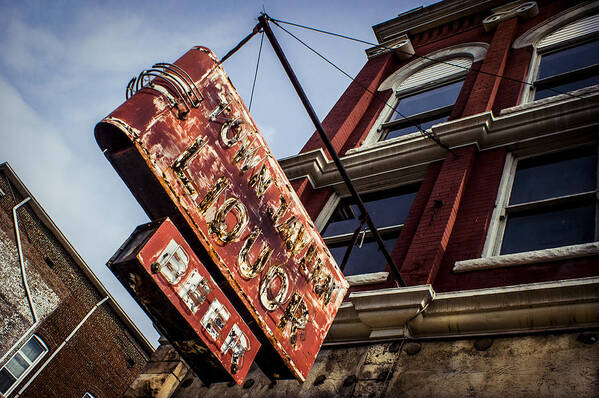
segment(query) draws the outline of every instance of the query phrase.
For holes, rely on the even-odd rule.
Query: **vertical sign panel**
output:
[[[171,221],[168,219],[138,227],[108,265],[156,322],[160,324],[162,331],[181,354],[195,369],[198,376],[208,383],[227,379],[222,368],[240,385],[243,381],[260,347],[260,343],[218,286]],[[205,366],[212,361],[213,367]]]
[[[195,47],[173,64],[179,74],[193,84],[183,84],[183,78],[171,78],[169,73],[156,74],[153,81],[142,79],[131,91],[132,97],[96,126],[96,137],[102,149],[151,218],[170,216],[181,231],[189,230],[205,249],[220,272],[264,334],[267,343],[275,349],[294,376],[301,380],[305,379],[348,288],[347,283],[309,217],[224,71],[212,53],[204,47]]]

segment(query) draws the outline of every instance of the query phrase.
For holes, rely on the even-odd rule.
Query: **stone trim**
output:
[[[562,95],[505,110],[500,116],[494,116],[491,111],[439,124],[432,127],[433,132],[445,143],[452,148],[470,145],[476,145],[480,151],[500,147],[506,147],[511,150],[516,149],[520,152],[528,150],[538,152],[558,142],[561,147],[574,144],[584,138],[586,143],[597,139],[596,130],[599,125],[599,120],[596,115],[596,101],[599,101],[599,85],[581,89],[585,99]],[[405,136],[350,150],[342,160],[357,189],[361,191],[373,190],[388,187],[390,183],[399,186],[422,180],[430,163],[445,159],[446,151],[418,133]],[[342,180],[333,162],[328,160],[322,149],[313,151],[279,160],[281,166],[290,180],[303,177],[309,177],[315,188],[332,187],[338,195],[344,196],[347,192]]]
[[[376,272],[374,273],[370,273],[355,275],[346,276],[345,278],[349,283],[351,287],[367,285],[371,284],[380,283],[387,281],[389,274],[388,272]]]
[[[533,251],[504,255],[465,260],[456,262],[453,268],[453,272],[466,272],[517,266],[545,262],[564,260],[568,259],[588,256],[599,255],[599,242],[593,242],[584,244],[574,245]]]
[[[494,334],[527,333],[542,331],[552,331],[599,326],[599,277],[585,278],[443,293],[435,293],[430,285],[413,286],[351,293],[348,300],[342,304],[327,337],[326,343],[376,340],[409,336],[427,338],[460,337]]]

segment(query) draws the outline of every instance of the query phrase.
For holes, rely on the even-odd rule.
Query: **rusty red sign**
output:
[[[165,335],[192,367],[203,369],[197,374],[207,382],[228,380],[222,368],[239,384],[243,382],[260,347],[260,343],[254,335],[174,225],[168,218],[138,227],[109,263],[111,269],[158,324]],[[181,324],[188,326],[181,329]]]
[[[187,239],[197,239],[231,289],[260,328],[259,339],[274,348],[293,376],[304,381],[349,286],[320,236],[216,57],[206,48],[196,46],[173,64],[157,64],[131,81],[127,91],[129,99],[96,126],[96,139],[108,158],[152,219],[169,216]]]

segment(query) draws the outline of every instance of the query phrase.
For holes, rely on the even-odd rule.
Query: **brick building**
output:
[[[269,380],[256,369],[242,387],[221,383],[203,386],[165,343],[153,358],[149,370],[132,385],[126,396],[142,396],[150,382],[171,377],[169,385],[154,382],[154,397],[224,396],[599,396],[599,347],[596,343],[599,324],[599,231],[597,154],[599,141],[599,2],[547,1],[506,3],[502,1],[447,0],[408,12],[373,27],[379,46],[366,50],[367,62],[322,123],[371,213],[408,287],[399,287],[368,231],[363,232],[344,270],[351,288],[306,383]],[[316,133],[298,155],[279,161],[339,264],[358,224],[355,205]],[[425,136],[433,134],[443,145]]]
[[[2,282],[0,286],[0,397],[14,397],[107,398],[120,396],[145,366],[154,349],[110,295],[7,163],[0,165],[0,271]],[[23,282],[21,263],[15,230],[16,225],[22,247],[22,258],[27,288]]]

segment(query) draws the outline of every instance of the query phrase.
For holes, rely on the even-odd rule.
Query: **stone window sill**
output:
[[[389,274],[388,272],[377,272],[375,273],[371,273],[355,275],[345,276],[346,280],[349,282],[350,286],[360,286],[372,284],[385,282],[388,278]]]
[[[599,255],[599,242],[582,244],[519,253],[489,257],[465,260],[456,262],[452,270],[458,273],[465,272],[492,269],[531,264],[543,262],[555,261],[595,255]]]

